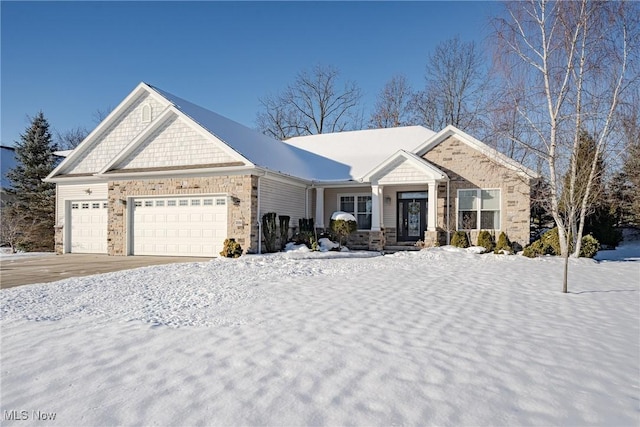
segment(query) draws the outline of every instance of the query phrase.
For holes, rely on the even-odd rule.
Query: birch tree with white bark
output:
[[[617,111],[627,91],[638,84],[638,62],[639,4],[631,2],[599,2],[587,0],[559,2],[543,0],[528,0],[506,4],[505,17],[495,21],[498,51],[497,58],[504,62],[505,80],[514,95],[521,96],[520,85],[524,85],[524,96],[513,105],[526,123],[528,136],[525,141],[517,141],[529,146],[544,160],[549,187],[549,205],[551,214],[558,228],[561,251],[564,258],[563,293],[568,291],[568,258],[580,253],[585,218],[590,208],[591,194],[597,175],[597,159],[613,150],[618,138]],[[582,133],[586,132],[595,139],[595,152],[583,183],[578,184],[578,150]]]

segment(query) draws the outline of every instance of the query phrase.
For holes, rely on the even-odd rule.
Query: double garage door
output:
[[[137,198],[132,200],[132,210],[129,223],[130,243],[131,253],[135,255],[204,256],[209,257],[218,256],[222,249],[224,240],[227,236],[227,201],[225,196],[182,196],[180,197],[150,198]]]
[[[158,198],[136,198],[130,201],[128,217],[129,252],[133,255],[200,256],[207,257],[218,256],[227,235],[227,201],[225,196],[182,196]],[[107,233],[108,205],[106,200],[71,201],[70,253],[107,253]]]

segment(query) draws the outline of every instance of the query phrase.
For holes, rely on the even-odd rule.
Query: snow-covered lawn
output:
[[[570,295],[561,294],[561,260],[552,258],[529,259],[519,256],[479,255],[448,247],[384,256],[359,253],[290,253],[214,260],[206,263],[165,265],[2,290],[1,407],[4,425],[46,425],[34,419],[39,413],[56,413],[51,425],[388,425],[562,425],[637,426],[640,422],[640,246],[636,245],[600,255],[604,261],[571,260]],[[6,421],[7,411],[27,414],[28,421]]]

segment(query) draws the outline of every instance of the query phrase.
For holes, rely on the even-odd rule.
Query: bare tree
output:
[[[56,137],[55,137],[57,148],[60,150],[71,150],[75,148],[85,139],[89,132],[86,128],[82,127],[76,127],[63,132],[57,131],[55,133]]]
[[[435,130],[441,129],[448,125],[453,125],[460,129],[471,132],[476,133],[481,125],[484,101],[489,82],[485,68],[485,61],[474,42],[462,42],[458,36],[438,44],[433,53],[429,56],[425,74],[426,84],[425,90],[416,93],[413,99],[412,106],[415,121]]]
[[[108,106],[104,109],[96,109],[93,113],[92,115],[93,121],[96,125],[100,124],[111,112],[114,108],[110,106]]]
[[[387,82],[382,90],[378,95],[370,121],[370,127],[375,128],[386,128],[403,126],[409,124],[410,120],[410,104],[412,91],[407,79],[404,75],[395,75]]]
[[[19,244],[22,240],[25,227],[24,227],[20,216],[16,214],[14,210],[10,207],[3,207],[0,210],[0,245],[8,245],[13,253],[15,253]]]
[[[506,6],[507,18],[497,20],[496,25],[499,48],[497,57],[502,59],[510,89],[515,89],[524,83],[525,95],[515,106],[519,114],[526,120],[529,137],[524,143],[533,143],[532,148],[543,158],[548,169],[550,212],[558,228],[561,251],[564,259],[563,292],[567,292],[569,251],[572,246],[574,257],[580,253],[585,217],[588,211],[600,157],[612,144],[616,113],[625,90],[632,84],[637,84],[637,70],[631,70],[632,56],[638,56],[638,5],[630,2],[597,2],[586,0],[571,2],[555,2],[544,0],[529,0],[510,4]],[[583,130],[595,138],[595,149],[586,179],[583,192],[578,191],[578,151]],[[567,185],[562,184],[568,170]],[[522,91],[514,90],[514,94],[521,95]],[[561,199],[566,204],[561,208]]]
[[[361,97],[361,91],[355,82],[347,81],[339,89],[339,71],[331,66],[317,65],[310,71],[305,70],[298,73],[294,83],[290,84],[282,93],[275,95],[269,95],[259,99],[264,110],[257,114],[257,125],[262,132],[278,139],[284,139],[295,136],[337,132],[353,129],[352,122],[357,119],[358,107]]]

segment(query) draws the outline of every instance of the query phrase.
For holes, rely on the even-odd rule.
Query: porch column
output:
[[[437,183],[434,181],[428,183],[428,192],[427,227],[427,231],[436,231],[437,219]]]
[[[382,226],[382,193],[383,187],[378,185],[372,185],[372,220],[371,231],[380,231]]]
[[[324,188],[316,188],[316,198],[315,221],[315,227],[320,228],[325,228],[324,221]]]

